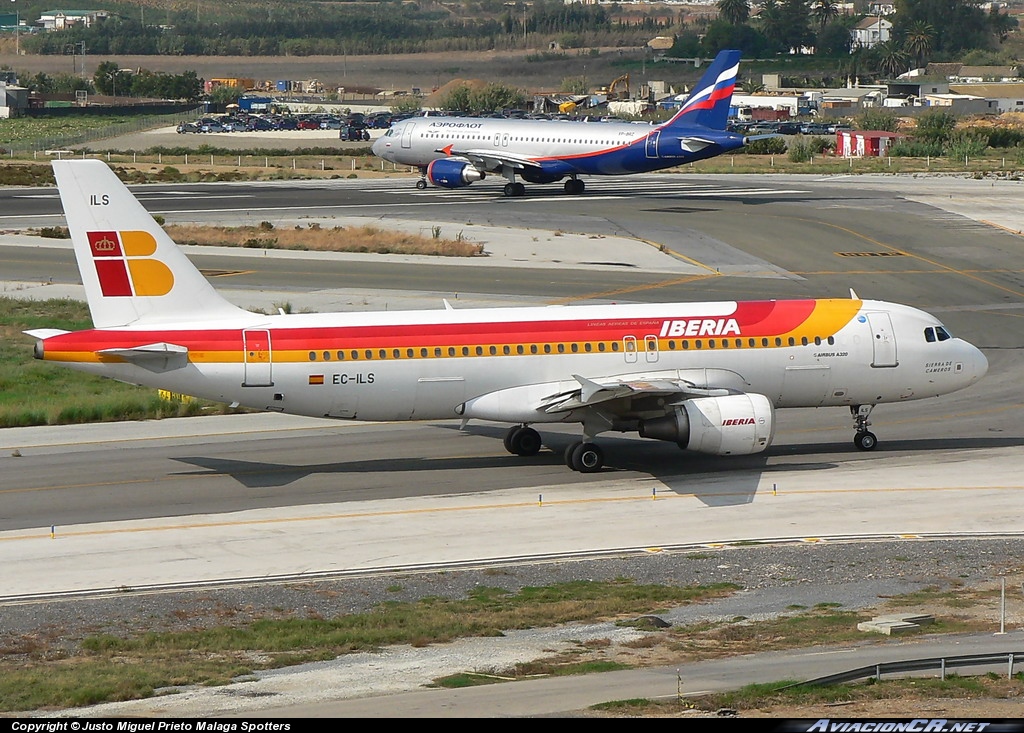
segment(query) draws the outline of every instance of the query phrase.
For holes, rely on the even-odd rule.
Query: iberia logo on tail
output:
[[[156,250],[156,241],[152,235],[144,231],[103,231],[87,233],[89,243],[102,293],[104,297],[162,296],[170,292],[174,283],[174,276],[166,265],[152,257]]]

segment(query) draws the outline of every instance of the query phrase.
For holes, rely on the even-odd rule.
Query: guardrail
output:
[[[872,678],[880,680],[884,673],[903,673],[936,669],[940,670],[941,679],[945,679],[946,669],[976,666],[989,666],[999,664],[1006,664],[1008,678],[1012,677],[1014,665],[1018,660],[1024,660],[1024,652],[1000,652],[996,653],[937,657],[886,662],[854,669],[790,685],[783,689],[800,686],[826,685]]]

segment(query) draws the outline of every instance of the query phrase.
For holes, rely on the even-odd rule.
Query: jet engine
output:
[[[452,189],[467,186],[473,182],[481,180],[485,177],[485,173],[479,170],[467,161],[452,159],[437,159],[428,164],[426,174],[427,180],[435,186]]]
[[[772,442],[774,430],[774,412],[772,404],[765,395],[745,393],[720,397],[709,397],[686,400],[669,415],[641,421],[638,428],[640,436],[675,442],[683,449],[715,455],[748,455],[764,451]]]

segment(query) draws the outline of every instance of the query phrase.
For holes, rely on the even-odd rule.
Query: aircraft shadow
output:
[[[577,474],[565,468],[567,484],[620,479],[630,474],[657,479],[665,487],[657,490],[692,496],[710,507],[752,504],[760,487],[774,473],[835,470],[840,463],[820,456],[834,457],[837,453],[864,460],[889,453],[950,453],[964,450],[1023,446],[1024,438],[929,439],[885,441],[873,454],[863,454],[844,444],[775,445],[768,452],[751,456],[721,457],[683,452],[672,444],[646,440],[602,436],[601,445],[605,450],[606,468],[598,474]],[[478,425],[461,430],[469,437],[491,438],[496,445],[493,454],[481,456],[404,457],[397,456],[305,464],[291,464],[197,456],[178,457],[174,459],[202,470],[170,474],[179,477],[223,475],[252,490],[286,488],[310,476],[351,475],[399,475],[392,482],[405,490],[418,484],[403,476],[419,473],[498,469],[516,471],[517,467],[564,467],[564,449],[579,438],[573,433],[543,432],[544,449],[535,456],[523,458],[506,454],[500,442],[506,430],[496,426]],[[471,493],[508,487],[507,481],[448,483],[444,493]],[[329,489],[332,500],[355,500],[379,496],[378,486],[354,487],[340,491],[337,487]],[[519,471],[515,476],[516,486],[550,486],[551,471]],[[437,484],[424,482],[423,488],[412,490],[424,496],[437,488]],[[436,425],[443,429],[460,431],[455,425]]]

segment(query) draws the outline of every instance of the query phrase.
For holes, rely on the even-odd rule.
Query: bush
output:
[[[744,152],[755,155],[764,155],[783,154],[787,152],[785,141],[780,137],[766,138],[753,141],[745,147]]]
[[[791,162],[806,162],[810,160],[812,154],[810,148],[809,141],[801,135],[791,140],[788,147],[787,156]]]
[[[903,140],[890,147],[888,154],[893,157],[940,157],[943,151],[941,143],[936,142],[914,141]]]

